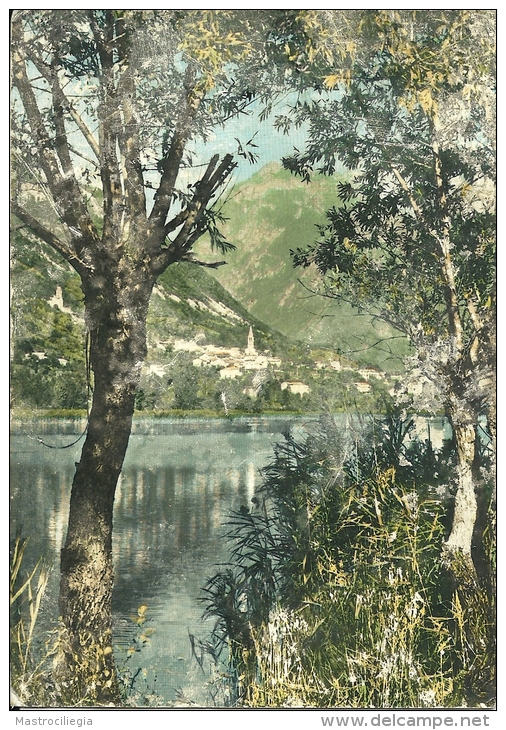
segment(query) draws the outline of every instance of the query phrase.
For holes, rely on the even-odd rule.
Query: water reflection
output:
[[[116,577],[113,605],[117,654],[120,663],[135,634],[135,626],[131,620],[140,604],[147,604],[151,624],[156,630],[150,645],[127,662],[148,669],[148,682],[168,702],[174,700],[180,690],[199,704],[209,701],[202,678],[192,660],[188,633],[205,634],[201,622],[202,606],[198,600],[203,585],[219,563],[227,558],[227,545],[223,538],[223,526],[231,510],[250,504],[259,478],[259,469],[272,458],[272,445],[286,428],[285,419],[256,419],[242,422],[215,421],[137,423],[130,442],[115,501],[113,549]],[[44,628],[54,627],[57,616],[58,561],[65,534],[74,464],[79,458],[81,443],[65,450],[45,449],[35,440],[22,435],[12,437],[11,482],[11,538],[18,534],[29,537],[27,560],[32,565],[43,553],[53,569],[41,617]],[[43,424],[44,440],[53,445],[66,445],[73,434],[67,423],[58,434]]]
[[[151,624],[156,630],[150,646],[127,661],[135,668],[141,666],[148,670],[147,682],[169,703],[175,699],[179,690],[198,704],[209,702],[205,681],[191,657],[188,632],[203,636],[206,632],[201,623],[202,606],[198,600],[202,587],[217,565],[227,558],[227,544],[223,537],[224,524],[231,510],[250,504],[259,482],[259,469],[272,459],[272,444],[280,440],[289,423],[284,419],[257,418],[241,421],[201,421],[185,422],[165,421],[135,422],[115,501],[113,550],[116,575],[114,598],[116,656],[121,664],[135,633],[135,625],[131,620],[140,604],[147,604]],[[81,443],[62,450],[44,448],[32,436],[43,434],[45,442],[62,446],[72,442],[73,431],[79,433],[80,424],[66,423],[57,425],[33,423],[33,433],[14,435],[11,440],[11,538],[18,534],[28,538],[27,563],[31,566],[43,554],[53,569],[41,616],[42,628],[54,627],[58,614],[58,564],[67,524],[70,489],[75,463],[79,458]],[[440,421],[431,423],[430,438],[440,438],[446,425]],[[429,432],[424,418],[417,426],[420,438]],[[297,422],[297,429],[304,428],[304,422]]]

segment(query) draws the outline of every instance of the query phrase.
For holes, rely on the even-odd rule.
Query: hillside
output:
[[[22,405],[43,408],[84,408],[86,404],[86,365],[84,313],[78,276],[47,246],[36,244],[17,231],[12,243],[11,300],[12,344],[11,387],[14,406]],[[257,348],[276,354],[293,352],[295,359],[300,360],[307,356],[304,348],[291,346],[286,337],[274,331],[249,313],[205,270],[195,265],[180,263],[170,267],[160,279],[153,293],[148,318],[148,351],[143,386],[162,392],[173,377],[175,368],[170,366],[176,349],[180,348],[176,361],[183,367],[184,353],[210,345],[218,347],[246,346],[249,327],[254,327]]]
[[[138,409],[159,411],[205,409],[273,410],[290,408],[316,411],[328,406],[336,409],[370,406],[372,397],[391,388],[393,382],[366,368],[376,368],[392,375],[402,371],[402,358],[407,349],[403,339],[387,339],[396,333],[351,308],[311,294],[314,284],[311,273],[292,269],[290,250],[307,244],[317,235],[316,225],[335,201],[335,180],[320,177],[306,186],[273,162],[233,190],[222,211],[226,218],[224,233],[237,248],[228,254],[226,266],[211,270],[187,263],[174,264],[161,276],[153,292],[148,318],[148,352],[137,402]],[[82,296],[77,275],[51,249],[26,238],[19,228],[12,243],[12,348],[11,389],[14,407],[45,409],[84,409],[87,403],[85,332]],[[257,362],[244,360],[250,326],[253,334]],[[209,246],[199,245],[199,259],[209,257]],[[43,204],[35,198],[32,205]]]
[[[211,413],[285,411],[319,412],[323,409],[373,408],[377,397],[382,397],[393,384],[376,371],[367,370],[327,349],[310,349],[307,344],[295,342],[250,313],[205,269],[189,263],[171,265],[160,278],[153,292],[148,318],[148,351],[136,405],[137,410],[162,413],[180,411],[205,411]],[[13,408],[23,411],[85,409],[87,400],[86,363],[86,341],[82,296],[77,275],[49,249],[25,238],[20,230],[14,236],[12,252],[12,345],[11,390]]]
[[[223,207],[222,213],[227,218],[223,231],[228,241],[237,247],[227,256],[228,264],[212,272],[226,289],[254,315],[290,338],[296,338],[312,347],[327,346],[354,360],[391,372],[402,372],[402,357],[408,352],[405,340],[388,326],[356,311],[350,305],[337,303],[312,294],[317,279],[314,272],[293,269],[289,250],[305,246],[317,237],[316,223],[322,222],[326,210],[336,203],[336,179],[317,177],[308,185],[293,177],[276,163],[270,163],[249,179],[236,187]]]

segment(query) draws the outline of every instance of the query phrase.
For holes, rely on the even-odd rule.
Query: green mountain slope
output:
[[[143,408],[213,408],[224,389],[217,366],[198,369],[192,365],[194,359],[208,348],[246,348],[249,328],[253,327],[256,349],[286,361],[289,377],[292,368],[309,363],[308,348],[292,344],[286,337],[260,321],[239,304],[207,270],[189,263],[179,263],[171,266],[160,278],[153,292],[148,318],[148,353],[142,379],[138,407]],[[11,391],[13,407],[49,409],[84,409],[87,399],[86,366],[86,340],[82,296],[77,275],[46,246],[34,243],[18,231],[13,240],[11,275],[12,292],[11,303],[12,338]],[[251,385],[255,372],[238,379],[243,389]]]
[[[239,344],[245,346],[249,328],[253,326],[257,343],[261,350],[269,349],[276,353],[289,345],[286,336],[276,332],[253,315],[228,292],[206,269],[193,264],[181,262],[169,267],[159,279],[152,296],[148,319],[148,340],[150,348],[154,350],[159,349],[159,343],[173,341],[182,339],[220,346],[233,346]]]
[[[408,351],[405,340],[389,327],[367,315],[360,314],[348,304],[341,304],[312,294],[317,278],[312,271],[293,270],[289,250],[305,246],[317,237],[316,224],[323,221],[325,211],[336,203],[336,179],[317,177],[309,184],[302,183],[275,163],[271,163],[247,180],[237,186],[221,211],[227,219],[223,227],[227,240],[238,248],[227,256],[228,265],[213,272],[214,276],[255,316],[290,337],[304,342],[312,347],[325,346],[335,349],[354,360],[392,372],[402,371],[402,358]]]
[[[370,410],[393,384],[379,373],[361,370],[332,351],[319,348],[311,350],[307,344],[295,342],[254,316],[241,304],[205,269],[189,263],[171,265],[160,278],[153,292],[147,323],[148,351],[137,401],[137,410],[161,413],[181,411],[258,413],[283,411],[318,412],[328,409],[364,408]],[[87,408],[86,339],[82,296],[77,275],[49,249],[26,238],[19,230],[14,237],[11,274],[12,292],[12,342],[11,395],[15,412],[46,410],[66,411]]]
[[[288,251],[314,239],[315,226],[335,199],[335,181],[323,177],[307,186],[294,179],[273,163],[236,188],[225,206],[227,238],[238,247],[228,255],[228,265],[212,271],[190,263],[172,264],[160,278],[153,292],[147,323],[148,349],[137,405],[140,410],[235,410],[253,412],[284,409],[318,411],[324,408],[372,407],[373,399],[391,388],[393,380],[358,366],[372,366],[393,373],[400,369],[402,346],[390,353],[389,332],[348,308],[310,294],[311,273],[294,271]],[[15,409],[85,409],[87,404],[86,341],[82,296],[77,275],[51,249],[28,238],[20,227],[12,238],[12,345],[11,392]],[[254,334],[254,357],[248,361],[248,335],[251,326]],[[200,246],[199,258],[209,257],[209,247]]]

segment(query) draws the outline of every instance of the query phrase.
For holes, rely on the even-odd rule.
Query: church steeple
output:
[[[246,352],[247,355],[255,355],[256,351],[254,341],[254,337],[252,328],[250,325],[248,336]]]

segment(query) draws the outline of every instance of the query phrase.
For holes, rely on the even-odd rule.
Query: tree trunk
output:
[[[461,417],[450,416],[456,446],[457,458],[457,488],[455,496],[453,520],[450,534],[446,543],[446,550],[451,554],[460,553],[464,559],[472,564],[473,535],[477,514],[477,501],[475,489],[475,475],[474,471],[476,458],[476,429],[475,422]]]
[[[93,398],[86,438],[73,480],[67,536],[61,555],[60,611],[61,619],[61,656],[55,676],[65,704],[110,704],[119,701],[119,689],[112,646],[112,601],[113,579],[112,544],[113,510],[115,491],[130,436],[135,397],[138,387],[142,363],[146,353],[146,318],[153,282],[140,268],[113,275],[104,266],[103,275],[83,284],[90,337],[90,363],[94,375]]]

